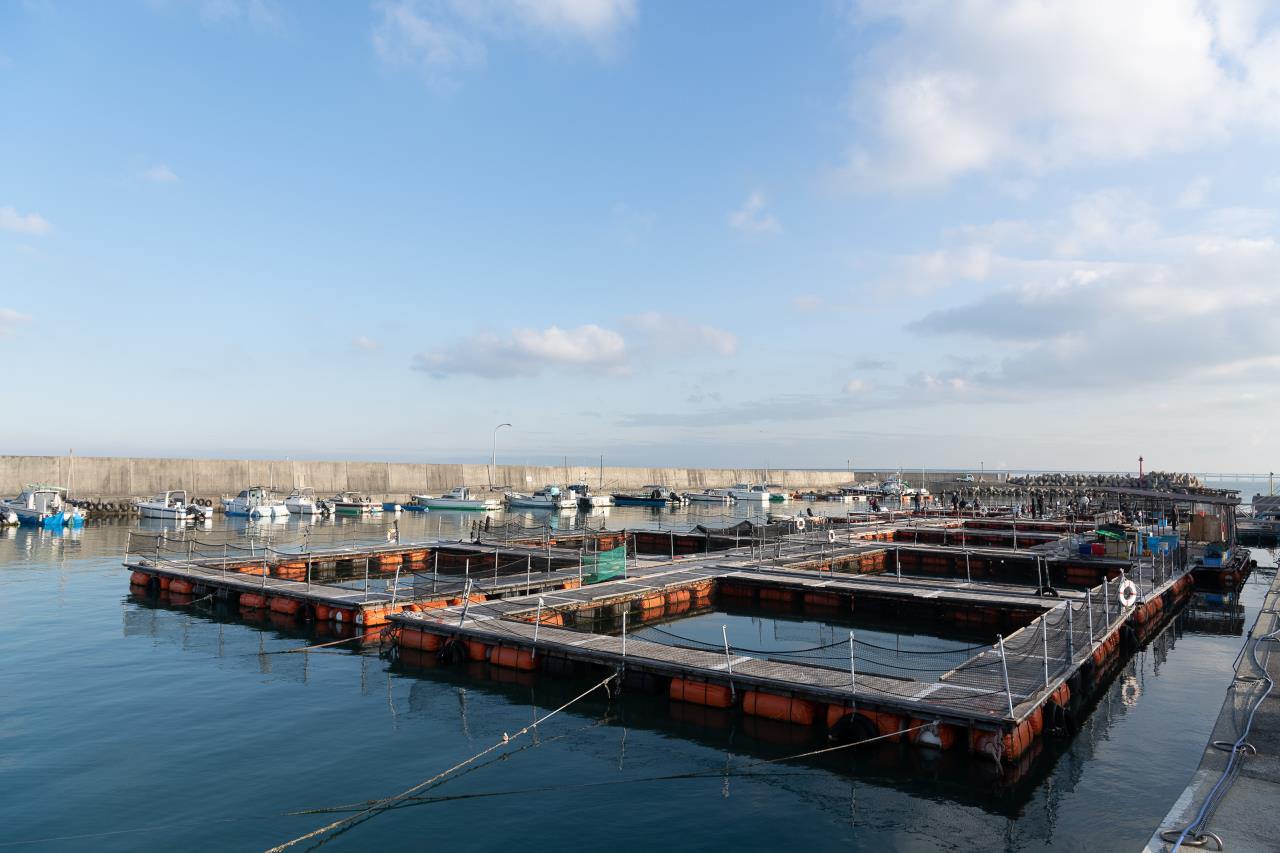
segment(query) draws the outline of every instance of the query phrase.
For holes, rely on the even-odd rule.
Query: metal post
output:
[[[469,566],[470,562],[469,557],[466,557],[464,565],[464,578],[469,579]]]
[[[365,560],[364,583],[364,596],[366,602],[368,599],[368,591],[369,569],[369,556],[366,556]]]
[[[1040,617],[1042,625],[1043,661],[1045,687],[1047,688],[1049,680],[1048,658],[1047,635],[1047,612]]]
[[[850,630],[849,635],[850,661],[851,687],[851,691],[856,691],[855,645],[855,641],[854,632]]]
[[[901,577],[900,548],[895,548],[895,554],[896,576],[899,581]]]
[[[628,610],[624,610],[622,616],[622,655],[625,660],[626,654],[627,621]]]
[[[673,562],[675,558],[674,549],[674,532],[673,529],[670,533],[670,558]]]
[[[1010,717],[1014,717],[1014,707],[1007,667],[1007,663],[1003,639],[1001,635],[997,635],[998,645],[1000,654],[1003,676],[1005,685]]]
[[[312,558],[308,553],[306,565],[306,584],[308,592],[310,591],[311,580]]]
[[[472,581],[468,578],[465,583],[464,590],[464,602],[462,612],[460,616],[459,627],[461,627],[465,621],[471,600]]]
[[[1095,637],[1093,621],[1092,589],[1086,589],[1086,597],[1090,643],[1091,645],[1094,641]]]
[[[401,569],[401,564],[397,564],[393,584],[391,599],[391,606],[394,607],[396,603],[398,591],[398,586]]]
[[[1109,626],[1111,619],[1110,615],[1108,585],[1108,581],[1104,574],[1104,578],[1102,586],[1103,590],[1104,608],[1104,623]]]
[[[727,626],[722,625],[722,636],[724,641],[724,645],[726,657],[726,667],[730,680],[729,684],[731,692],[731,698],[735,697],[735,692],[733,682],[732,659],[727,638]]]
[[[965,554],[966,583],[971,585],[970,560],[970,554],[966,549]]]
[[[536,658],[538,633],[541,622],[541,615],[544,603],[544,599],[540,596],[538,599],[537,610],[535,621],[535,627],[533,637],[533,648],[531,656]]]
[[[531,582],[531,555],[527,555],[526,568],[526,587],[525,594],[528,595]]]
[[[1067,613],[1068,630],[1067,639],[1067,649],[1068,653],[1067,658],[1067,667],[1074,659],[1074,639],[1073,616],[1073,608],[1071,602],[1068,601],[1065,605]]]

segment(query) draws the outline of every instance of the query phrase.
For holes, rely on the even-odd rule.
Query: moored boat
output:
[[[570,487],[571,491],[577,495],[579,507],[583,509],[588,509],[614,506],[614,500],[610,494],[592,494],[589,486],[585,484],[578,484]]]
[[[709,488],[701,491],[687,492],[683,495],[690,502],[718,503],[725,504],[730,503],[734,500],[727,489],[719,489]]]
[[[290,513],[288,507],[265,487],[252,486],[240,492],[235,498],[223,498],[222,502],[225,515],[235,517],[264,518],[286,518]]]
[[[134,502],[140,517],[179,520],[210,521],[213,514],[212,509],[190,501],[186,490],[170,490],[147,500],[141,500]]]
[[[28,485],[17,497],[0,501],[0,516],[6,519],[15,517],[18,524],[37,525],[52,528],[67,526],[80,527],[84,522],[84,513],[78,508],[67,504],[64,498],[65,488],[43,485]]]
[[[758,485],[753,485],[744,483],[740,483],[728,490],[729,494],[737,501],[768,502],[772,500],[772,496],[766,487]]]
[[[290,514],[305,515],[320,515],[324,516],[331,515],[334,511],[334,507],[331,501],[316,498],[314,488],[295,488],[285,499],[284,503]]]
[[[507,506],[511,508],[519,508],[561,511],[577,509],[577,495],[571,491],[565,492],[557,485],[548,485],[530,495],[515,492],[507,493],[505,498]]]
[[[335,513],[345,515],[359,515],[384,512],[381,503],[376,503],[369,497],[354,491],[346,491],[337,494],[331,500]]]
[[[468,511],[490,511],[502,509],[502,501],[492,497],[482,497],[473,493],[467,486],[457,486],[444,495],[436,496],[421,494],[411,496],[410,506],[414,508],[441,510]]]

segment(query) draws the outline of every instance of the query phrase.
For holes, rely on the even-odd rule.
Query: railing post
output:
[[[398,586],[402,563],[397,565],[394,578],[391,599],[391,606],[394,607],[396,603],[398,591]],[[310,562],[308,559],[308,579],[309,577],[309,568]]]
[[[1069,669],[1074,660],[1074,638],[1073,615],[1073,608],[1071,602],[1069,601],[1065,604],[1067,613],[1068,632],[1067,635],[1068,639],[1067,646],[1067,660],[1066,667]]]
[[[1047,639],[1047,612],[1040,617],[1042,626],[1043,660],[1044,679],[1046,690],[1049,682],[1048,652]]]
[[[310,591],[311,581],[312,559],[310,554],[308,554],[306,564],[306,584],[308,592]]]
[[[541,622],[541,615],[544,603],[544,598],[539,596],[537,606],[537,613],[535,619],[535,625],[533,637],[533,648],[531,657],[536,658],[537,650],[537,644],[539,629]]]
[[[856,691],[856,678],[855,655],[855,641],[854,632],[850,630],[849,635],[850,663],[851,687],[851,691]]]
[[[527,555],[526,568],[526,587],[525,594],[528,595],[531,582],[531,555]]]
[[[626,654],[627,621],[628,610],[624,609],[622,616],[622,655],[625,660]]]
[[[1095,636],[1093,620],[1092,596],[1092,592],[1091,588],[1087,588],[1086,593],[1086,597],[1088,620],[1089,635],[1091,647],[1095,640]]]
[[[364,563],[364,598],[367,603],[368,600],[368,591],[369,569],[370,556],[366,556]]]
[[[1010,717],[1014,718],[1014,707],[1007,667],[1007,663],[1004,645],[1002,635],[997,634],[997,638],[1003,675]]]
[[[736,694],[733,681],[732,659],[727,638],[727,626],[722,625],[722,635],[724,644],[726,659],[726,666],[729,677],[729,683],[731,694],[731,699],[736,698]]]
[[[1111,620],[1109,602],[1108,581],[1104,573],[1103,585],[1102,583],[1104,604],[1104,629],[1109,628]]]
[[[965,555],[966,583],[970,585],[972,584],[970,568],[970,553],[966,549]]]
[[[464,603],[459,622],[459,628],[464,624],[471,601],[471,596],[472,582],[468,577],[465,582],[464,591]]]

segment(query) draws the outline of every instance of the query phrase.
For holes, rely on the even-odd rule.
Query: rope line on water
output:
[[[504,733],[503,738],[489,747],[428,779],[398,794],[377,801],[372,805],[355,814],[342,818],[268,849],[263,853],[279,853],[300,843],[332,831],[342,826],[359,820],[363,817],[370,817],[410,797],[415,793],[473,763],[486,755],[506,746],[512,741],[525,735],[547,720],[563,711],[585,697],[606,686],[617,677],[616,673],[610,675],[600,682],[572,699],[509,736]]]

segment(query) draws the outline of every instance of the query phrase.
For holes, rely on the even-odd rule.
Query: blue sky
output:
[[[1280,29],[1266,5],[1240,2],[646,3],[641,0],[431,0],[330,4],[245,0],[141,0],[108,4],[32,0],[0,9],[0,354],[10,369],[0,414],[1,452],[477,460],[487,455],[493,424],[512,421],[501,448],[512,461],[597,458],[617,464],[731,465],[1129,468],[1141,452],[1159,468],[1267,470],[1279,363],[1276,210],[1280,195]]]

